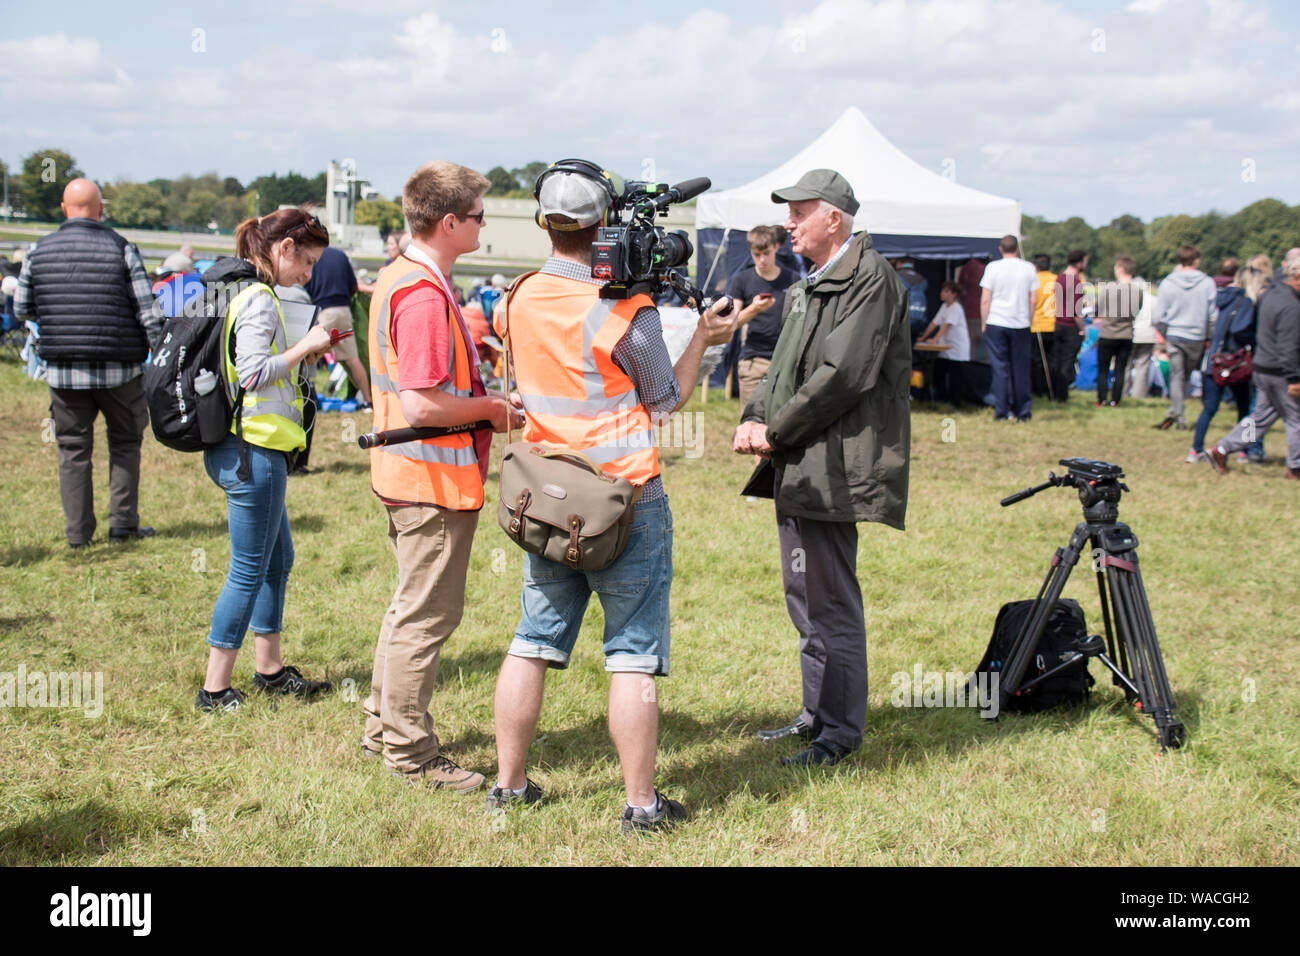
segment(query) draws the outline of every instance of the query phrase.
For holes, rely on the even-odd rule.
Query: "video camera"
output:
[[[681,230],[670,232],[655,224],[656,216],[666,217],[671,204],[689,200],[711,188],[711,180],[701,177],[683,182],[671,187],[664,183],[628,181],[610,205],[609,224],[601,227],[592,246],[592,276],[606,282],[601,296],[608,298],[625,298],[642,291],[654,294],[666,286],[682,291],[674,280],[685,278],[672,271],[687,264],[694,251],[686,232]]]

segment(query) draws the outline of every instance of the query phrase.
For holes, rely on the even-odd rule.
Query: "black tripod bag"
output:
[[[1027,683],[1076,654],[1079,644],[1087,635],[1084,612],[1078,602],[1068,599],[1060,599],[1050,617],[1033,657],[1021,678],[1021,684]],[[1029,713],[1044,710],[1063,704],[1076,705],[1086,700],[1088,690],[1095,682],[1087,667],[1088,657],[1082,658],[1047,679],[1008,699],[1004,706],[1014,712]],[[1023,600],[1004,604],[997,615],[993,633],[985,654],[976,670],[976,679],[981,672],[993,673],[1001,671],[1032,611],[1034,600]]]

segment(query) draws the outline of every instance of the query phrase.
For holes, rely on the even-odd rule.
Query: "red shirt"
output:
[[[1080,305],[1085,295],[1084,284],[1079,275],[1066,272],[1058,275],[1056,282],[1056,323],[1071,326],[1078,326],[1078,322]]]

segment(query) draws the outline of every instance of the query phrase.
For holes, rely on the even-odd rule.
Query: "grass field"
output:
[[[328,675],[342,691],[315,704],[254,702],[241,714],[213,718],[191,710],[207,656],[204,638],[228,557],[224,496],[204,475],[200,456],[170,452],[146,437],[140,511],[158,537],[125,547],[106,545],[107,455],[101,424],[95,454],[100,536],[82,552],[66,548],[45,389],[0,363],[5,468],[0,526],[0,672],[102,672],[102,714],[79,708],[0,707],[0,864],[943,864],[1296,865],[1300,775],[1296,521],[1297,485],[1282,480],[1282,434],[1267,435],[1268,464],[1236,468],[1226,479],[1184,462],[1188,434],[1153,432],[1164,406],[1153,400],[1094,410],[1089,394],[1076,394],[1067,408],[1040,405],[1030,426],[995,425],[988,414],[915,408],[908,531],[860,526],[859,571],[867,612],[871,696],[865,745],[847,762],[826,772],[789,772],[775,762],[793,746],[760,744],[752,732],[784,723],[798,710],[797,644],[783,607],[772,505],[737,496],[749,466],[728,451],[736,402],[692,402],[703,450],[666,449],[663,472],[675,516],[672,677],[661,681],[660,787],[694,812],[679,832],[641,841],[618,835],[622,782],[604,724],[606,684],[594,601],[570,670],[552,673],[529,772],[549,794],[544,805],[504,817],[485,816],[482,800],[415,791],[357,754],[374,640],[396,577],[380,505],[368,489],[368,463],[352,439],[370,424],[360,416],[320,416],[310,477],[290,479],[289,504],[297,558],[286,607],[285,658],[311,676]],[[1034,596],[1055,547],[1064,545],[1081,512],[1073,492],[1054,489],[1007,510],[997,499],[1040,480],[1066,455],[1098,457],[1124,465],[1130,489],[1120,514],[1136,531],[1151,605],[1190,745],[1159,756],[1149,720],[1136,717],[1094,663],[1098,684],[1086,709],[985,722],[968,709],[896,708],[890,702],[895,672],[972,670],[1003,601]],[[492,776],[496,767],[490,709],[495,676],[517,618],[521,557],[495,525],[495,471],[473,551],[465,621],[449,643],[432,709],[449,755]],[[1100,630],[1096,583],[1081,570],[1066,588]],[[235,686],[248,688],[251,646],[237,665]],[[1211,436],[1231,425],[1225,412]]]

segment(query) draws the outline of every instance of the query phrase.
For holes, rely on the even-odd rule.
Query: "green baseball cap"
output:
[[[854,196],[852,188],[844,177],[836,171],[828,169],[814,169],[804,174],[794,186],[772,191],[771,198],[774,203],[822,199],[851,216],[855,215],[859,208],[859,203]]]

